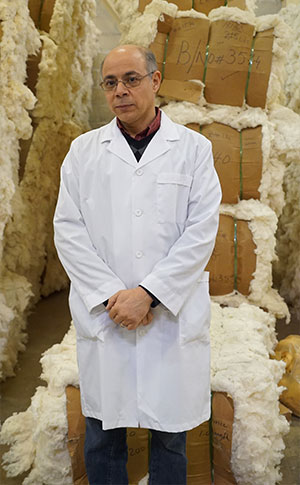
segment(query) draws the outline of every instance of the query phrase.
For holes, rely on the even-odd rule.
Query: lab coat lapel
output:
[[[161,126],[148,145],[139,163],[141,167],[151,162],[171,149],[171,145],[172,141],[180,139],[179,138],[178,132],[174,123],[162,112],[161,121]],[[127,141],[117,126],[116,119],[114,119],[104,128],[101,140],[101,142],[109,142],[106,149],[127,163],[135,167],[137,163],[134,155]]]
[[[162,112],[161,121],[161,126],[150,142],[145,151],[139,163],[140,166],[143,166],[151,162],[165,153],[171,149],[171,145],[172,141],[180,139],[179,138],[178,132],[174,123]]]
[[[137,162],[133,153],[127,141],[121,132],[116,123],[116,119],[115,119],[105,127],[104,133],[101,141],[106,142],[108,141],[107,150],[109,151],[130,165],[136,167]]]

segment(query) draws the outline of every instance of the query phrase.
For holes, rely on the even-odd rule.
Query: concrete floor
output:
[[[1,406],[0,411],[1,422],[14,413],[24,411],[29,407],[31,398],[35,392],[36,387],[45,384],[40,378],[41,370],[39,360],[43,352],[56,343],[60,342],[68,329],[70,322],[70,317],[67,300],[67,291],[56,293],[47,298],[40,301],[30,317],[28,325],[28,342],[25,353],[20,354],[15,377],[11,378],[0,384]],[[285,437],[286,447],[285,456],[281,465],[283,476],[282,485],[300,485],[300,418],[293,417],[289,434]],[[293,321],[291,325],[286,325],[282,322],[278,322],[277,328],[279,340],[292,333],[299,333],[299,322]],[[13,478],[7,478],[0,465],[0,485],[21,485],[26,475]],[[2,445],[0,449],[0,456],[8,449]]]

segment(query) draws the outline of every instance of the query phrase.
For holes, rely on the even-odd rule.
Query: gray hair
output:
[[[158,70],[158,67],[155,55],[154,54],[149,48],[139,48],[139,50],[143,55],[145,60],[146,66],[146,68],[149,73],[154,71]]]
[[[145,61],[146,67],[147,72],[149,73],[158,70],[158,67],[155,55],[154,54],[149,48],[147,48],[140,46],[136,46],[138,51],[143,55]],[[105,56],[101,63],[100,68],[100,72],[102,77],[102,75],[104,62],[105,62],[106,56]]]

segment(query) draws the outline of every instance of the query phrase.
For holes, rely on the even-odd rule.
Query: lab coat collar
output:
[[[167,115],[162,111],[161,124],[160,128],[154,136],[147,147],[139,163],[139,166],[144,166],[171,149],[171,142],[180,139],[176,125],[167,117]],[[107,143],[107,149],[114,154],[127,163],[136,167],[137,162],[132,151],[117,125],[116,118],[114,118],[109,124],[102,128],[100,138],[100,143]]]

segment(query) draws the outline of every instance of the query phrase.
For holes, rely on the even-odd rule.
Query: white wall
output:
[[[110,50],[119,44],[120,38],[119,23],[116,15],[105,0],[97,0],[97,15],[96,24],[101,33],[100,38],[100,43],[101,49],[95,59],[93,70],[94,86],[92,94],[92,110],[90,116],[90,123],[92,128],[96,128],[110,121],[113,117],[106,104],[104,94],[99,85],[100,81],[100,66],[103,59]]]

